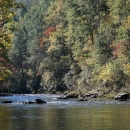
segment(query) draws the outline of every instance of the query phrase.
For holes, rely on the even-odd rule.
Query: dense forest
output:
[[[0,0],[4,3],[0,5],[0,92],[25,93],[58,93],[69,92],[86,93],[92,90],[98,91],[102,94],[112,94],[125,91],[130,92],[130,19],[130,0],[16,0],[15,2],[12,0]]]

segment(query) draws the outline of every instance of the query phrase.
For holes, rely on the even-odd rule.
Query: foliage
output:
[[[37,2],[34,0],[16,0],[19,2],[23,2],[24,8],[16,10],[17,14],[14,19],[17,29],[13,37],[13,42],[11,52],[9,53],[9,57],[11,61],[18,70],[17,76],[20,75],[21,79],[18,84],[19,88],[21,88],[22,81],[25,81],[24,88],[28,91],[35,93],[42,92],[51,92],[56,93],[57,91],[74,90],[81,91],[82,88],[85,91],[91,90],[99,86],[102,90],[101,86],[112,88],[115,86],[119,89],[126,86],[126,84],[129,84],[130,68],[130,43],[130,10],[129,8],[130,4],[129,0],[82,0],[67,0],[63,1],[59,0],[52,1],[54,0],[38,0]],[[14,30],[14,25],[10,24],[6,24],[5,29],[3,33],[0,34],[4,39],[4,36],[6,40],[2,40],[1,50],[5,50],[0,54],[7,62],[9,58],[5,59],[10,49],[11,38],[12,36],[9,30]],[[15,13],[11,13],[10,15],[5,18],[9,21],[8,18],[12,17]],[[0,65],[4,67],[4,62]]]

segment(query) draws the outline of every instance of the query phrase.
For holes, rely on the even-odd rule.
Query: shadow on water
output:
[[[57,100],[54,95],[16,95],[12,97],[5,97],[0,100],[5,100],[10,99],[14,101],[16,101],[16,99],[21,101],[24,100],[24,101],[28,99],[33,100],[38,97],[46,99],[48,102],[47,104],[43,104],[39,105],[35,104],[27,104],[29,105],[17,104],[16,102],[12,104],[0,104],[0,129],[3,130],[118,130],[129,130],[130,128],[130,102],[125,102],[109,101],[103,100],[105,101],[100,101],[77,102],[73,99],[74,100]]]

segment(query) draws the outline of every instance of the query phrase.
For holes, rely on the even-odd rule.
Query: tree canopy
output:
[[[1,62],[1,69],[10,61],[17,70],[17,74],[12,73],[11,77],[17,80],[16,84],[11,85],[19,89],[21,86],[30,92],[38,93],[39,92],[48,92],[55,93],[58,91],[72,91],[85,92],[97,88],[104,91],[117,91],[127,87],[130,83],[129,81],[130,73],[130,52],[129,54],[130,44],[130,0],[65,0],[36,0],[17,0],[17,2],[23,2],[24,8],[15,10],[13,8],[17,8],[17,4],[12,0],[9,1],[3,0],[0,6],[1,13],[0,20],[1,29],[0,56],[4,62]],[[21,81],[17,79],[21,75]],[[0,71],[5,74],[5,71]],[[23,82],[26,82],[23,87]],[[11,34],[13,30],[14,35]],[[12,16],[16,13],[15,17]],[[9,51],[11,47],[11,51]],[[9,71],[10,75],[11,71]]]

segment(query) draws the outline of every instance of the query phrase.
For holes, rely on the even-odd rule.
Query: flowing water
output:
[[[14,102],[11,104],[4,104],[0,103],[0,130],[130,130],[130,101],[121,102],[107,99],[103,100],[98,99],[94,100],[89,100],[86,102],[78,102],[74,99],[60,100],[56,98],[60,95],[12,95],[14,96],[6,97],[0,97],[0,102],[7,100],[10,100]],[[39,98],[44,100],[48,102],[45,104],[23,104],[20,102],[25,101],[33,101],[37,98]]]

